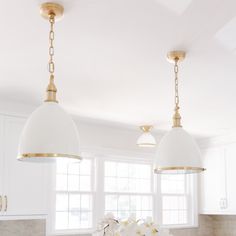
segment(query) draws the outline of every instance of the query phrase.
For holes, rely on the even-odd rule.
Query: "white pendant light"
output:
[[[140,126],[140,128],[143,132],[140,137],[139,137],[137,141],[137,145],[140,147],[155,147],[156,145],[156,141],[154,137],[150,132],[150,131],[152,128],[152,126],[148,125],[142,125],[144,126]]]
[[[175,84],[175,112],[173,118],[173,126],[172,130],[167,133],[162,139],[159,144],[158,147],[154,172],[158,174],[183,174],[198,173],[205,170],[204,169],[201,164],[200,157],[201,156],[199,148],[192,137],[182,128],[181,123],[181,117],[179,111],[179,105],[178,82],[178,62],[183,60],[185,57],[185,52],[181,51],[173,51],[168,53],[167,57],[169,61],[174,62]]]
[[[27,121],[21,136],[18,153],[18,160],[36,162],[47,162],[59,158],[69,158],[81,160],[79,149],[79,141],[77,129],[75,124],[71,118],[58,104],[56,97],[57,90],[54,81],[54,63],[53,59],[54,53],[54,28],[55,18],[60,19],[63,15],[64,9],[61,5],[54,3],[45,3],[41,5],[41,14],[44,18],[48,19],[50,23],[49,42],[49,65],[50,80],[47,89],[47,96],[45,101],[39,108],[34,111]]]

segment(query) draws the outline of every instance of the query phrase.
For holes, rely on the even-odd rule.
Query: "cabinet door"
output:
[[[0,116],[0,215],[2,215],[4,213],[2,203],[3,205],[3,194],[4,196],[3,189],[3,179],[4,163],[4,156],[3,153],[4,155],[3,147],[4,149],[3,140],[4,140],[3,137],[3,131],[2,133],[3,127],[3,118],[4,117]]]
[[[226,170],[227,176],[226,174],[227,184],[227,190],[228,204],[228,208],[229,214],[236,214],[236,143],[225,147],[226,163]]]
[[[224,150],[223,148],[211,148],[204,151],[203,154],[203,160],[202,158],[204,168],[207,170],[203,172],[200,177],[201,181],[200,182],[200,213],[205,214],[223,214],[227,210],[226,191],[225,165],[225,161]]]
[[[22,162],[17,160],[17,156],[19,140],[23,127],[25,123],[25,119],[13,117],[5,117],[4,124],[5,129],[4,140],[4,158],[5,164],[4,171],[4,194],[7,198],[7,206],[6,215],[37,215],[46,213],[46,181],[45,168],[43,164],[37,163],[32,163]]]

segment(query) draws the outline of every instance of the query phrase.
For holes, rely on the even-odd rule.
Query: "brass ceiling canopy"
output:
[[[171,51],[167,53],[167,60],[172,63],[175,63],[176,61],[180,61],[180,62],[184,60],[186,56],[186,52],[184,51]]]
[[[47,20],[49,20],[52,15],[54,16],[56,20],[58,20],[62,18],[64,13],[64,7],[61,5],[57,3],[45,2],[47,3],[43,3],[40,8],[40,12],[41,16]]]
[[[150,125],[143,125],[139,127],[141,128],[140,129],[144,132],[148,132],[154,127]]]

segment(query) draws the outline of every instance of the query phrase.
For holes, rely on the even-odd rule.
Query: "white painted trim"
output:
[[[53,236],[68,235],[84,235],[82,236],[89,234],[87,235],[91,235],[96,231],[92,229],[88,229],[90,230],[68,230],[64,231],[66,230],[62,231],[64,230],[56,232],[54,232],[46,235],[49,236]]]
[[[11,220],[32,220],[45,219],[45,220],[47,219],[47,215],[3,215],[1,216],[0,217],[0,221]]]

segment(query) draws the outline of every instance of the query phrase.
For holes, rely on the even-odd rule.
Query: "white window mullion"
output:
[[[95,164],[96,166],[96,181],[95,179],[96,188],[94,202],[94,218],[93,216],[94,222],[94,227],[96,228],[99,222],[104,216],[105,205],[104,190],[104,161],[102,158],[98,157]]]
[[[162,224],[162,203],[161,186],[161,177],[162,176],[154,174],[154,189],[155,193],[154,198],[154,220],[160,224]]]

